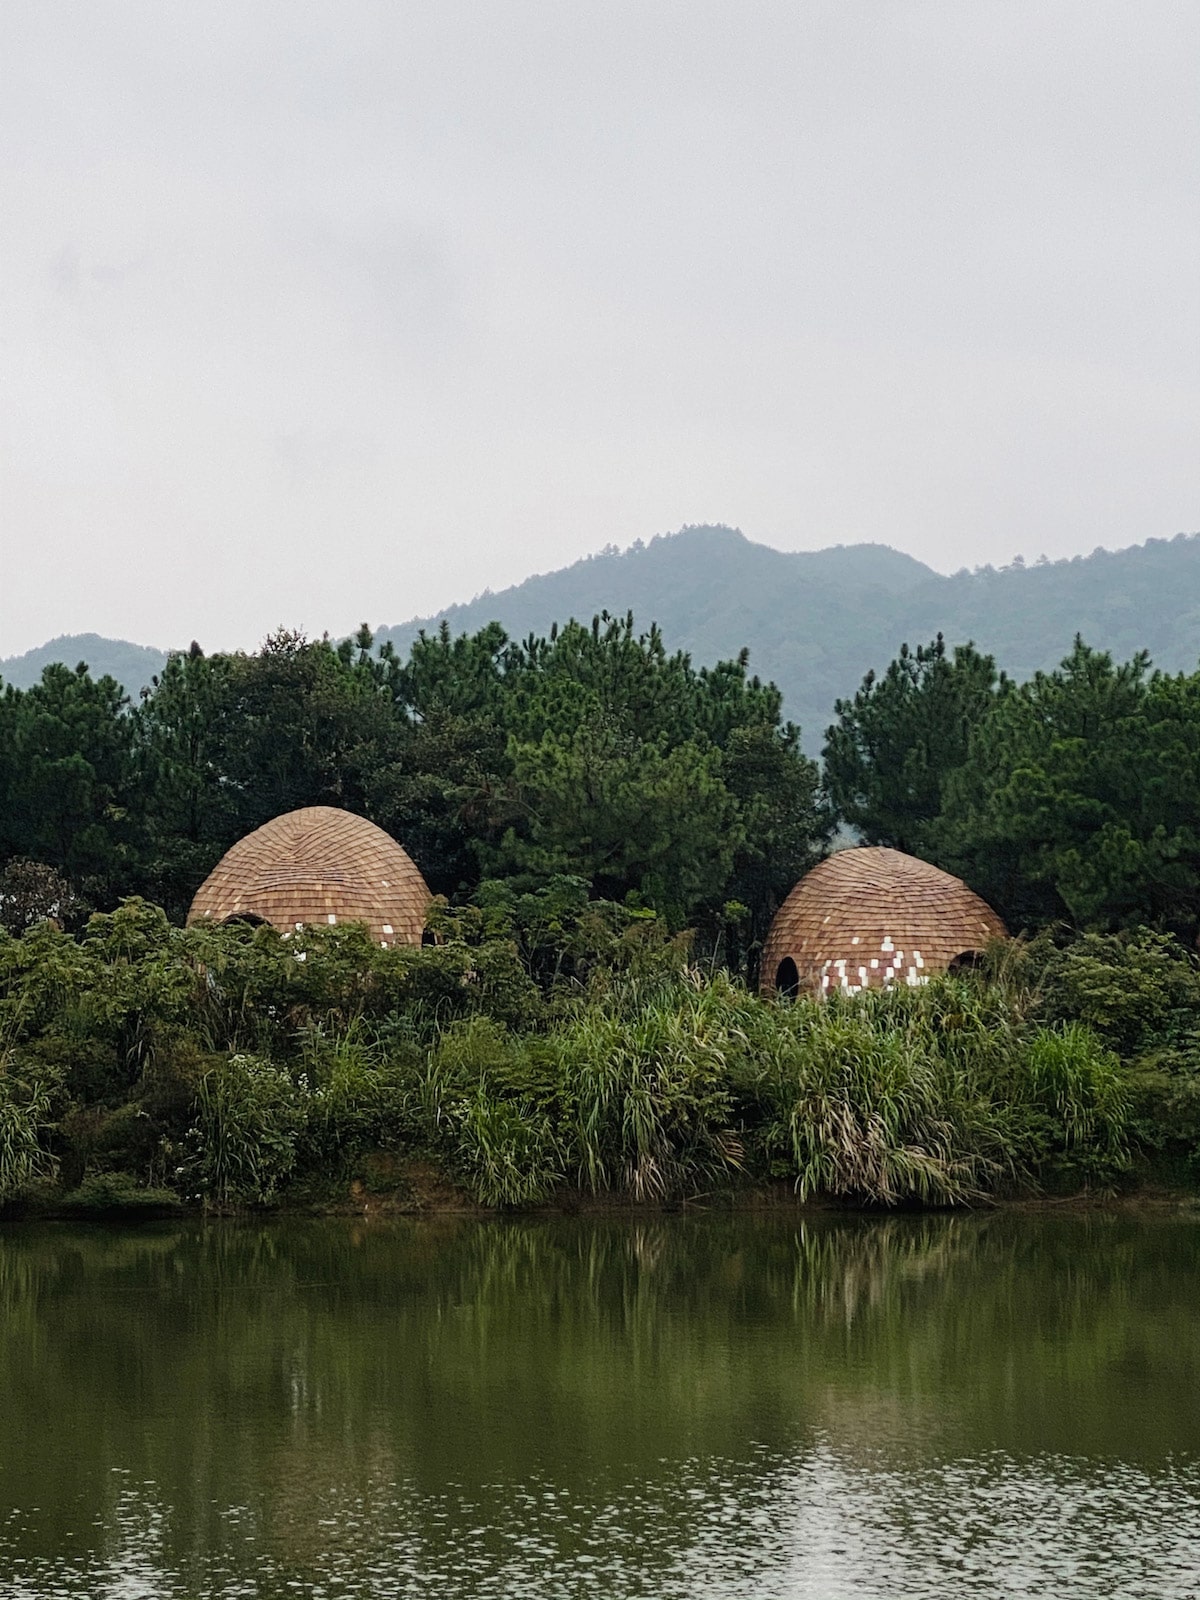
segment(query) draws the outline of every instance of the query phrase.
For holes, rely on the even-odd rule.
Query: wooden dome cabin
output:
[[[365,924],[373,941],[383,946],[421,943],[431,894],[418,868],[403,848],[378,826],[355,814],[327,806],[313,806],[281,815],[241,839],[225,854],[196,893],[187,918],[187,923],[244,921],[268,923],[285,934],[307,925]]]
[[[760,988],[764,994],[824,996],[834,991],[849,994],[899,983],[914,986],[976,958],[993,939],[1006,937],[1005,925],[986,903],[958,879],[923,861],[887,847],[860,847],[837,852],[813,868],[791,891],[773,922],[764,948]]]

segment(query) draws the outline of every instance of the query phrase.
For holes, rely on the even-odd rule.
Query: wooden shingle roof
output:
[[[761,988],[769,994],[793,975],[780,967],[789,959],[794,963],[797,992],[820,995],[835,991],[851,993],[895,983],[918,984],[934,973],[946,971],[958,958],[979,953],[992,941],[1007,934],[1001,919],[960,880],[921,860],[884,847],[862,847],[836,852],[808,873],[790,893],[773,922],[763,952]]]
[[[420,944],[431,894],[420,872],[403,848],[379,827],[359,816],[329,806],[303,808],[276,818],[240,840],[224,856],[198,890],[188,914],[188,923],[244,918],[265,921],[286,934],[304,925],[334,925],[345,922],[364,922],[373,940],[382,945]]]

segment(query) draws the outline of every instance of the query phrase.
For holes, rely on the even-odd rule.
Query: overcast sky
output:
[[[1200,7],[1195,0],[589,0],[232,0],[2,0],[0,21],[0,656],[86,629],[162,644],[253,645],[278,622],[318,632],[404,618],[687,522],[724,521],[782,549],[885,540],[940,568],[1085,552],[1200,528]]]

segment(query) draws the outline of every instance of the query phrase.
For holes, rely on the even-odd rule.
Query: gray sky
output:
[[[942,568],[1075,553],[1200,527],[1200,91],[1200,5],[1149,0],[687,0],[419,0],[3,0],[0,20],[0,655],[88,628],[152,643],[253,644],[280,621],[316,632],[403,618],[689,521],[727,521],[782,549],[880,539]]]

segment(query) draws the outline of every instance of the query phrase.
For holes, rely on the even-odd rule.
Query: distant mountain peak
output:
[[[81,662],[86,663],[93,677],[112,676],[134,698],[166,664],[167,651],[126,641],[109,639],[95,633],[61,635],[22,654],[0,661],[0,681],[18,688],[27,688],[38,682],[46,665],[61,663],[73,669]]]
[[[950,644],[973,640],[1016,677],[1054,665],[1069,651],[1075,632],[1123,657],[1146,647],[1160,664],[1173,670],[1194,666],[1200,654],[1200,538],[1176,538],[1060,562],[1018,563],[947,576],[886,545],[843,543],[813,551],[784,551],[752,541],[738,528],[700,523],[618,550],[613,545],[563,568],[380,631],[403,653],[421,628],[431,629],[444,618],[454,631],[474,631],[495,620],[515,639],[548,631],[552,623],[632,611],[640,628],[657,621],[669,647],[685,649],[701,665],[749,649],[751,670],[780,685],[788,714],[801,723],[808,749],[819,750],[835,699],[853,693],[869,668],[884,668],[904,642],[922,644],[942,632]]]

